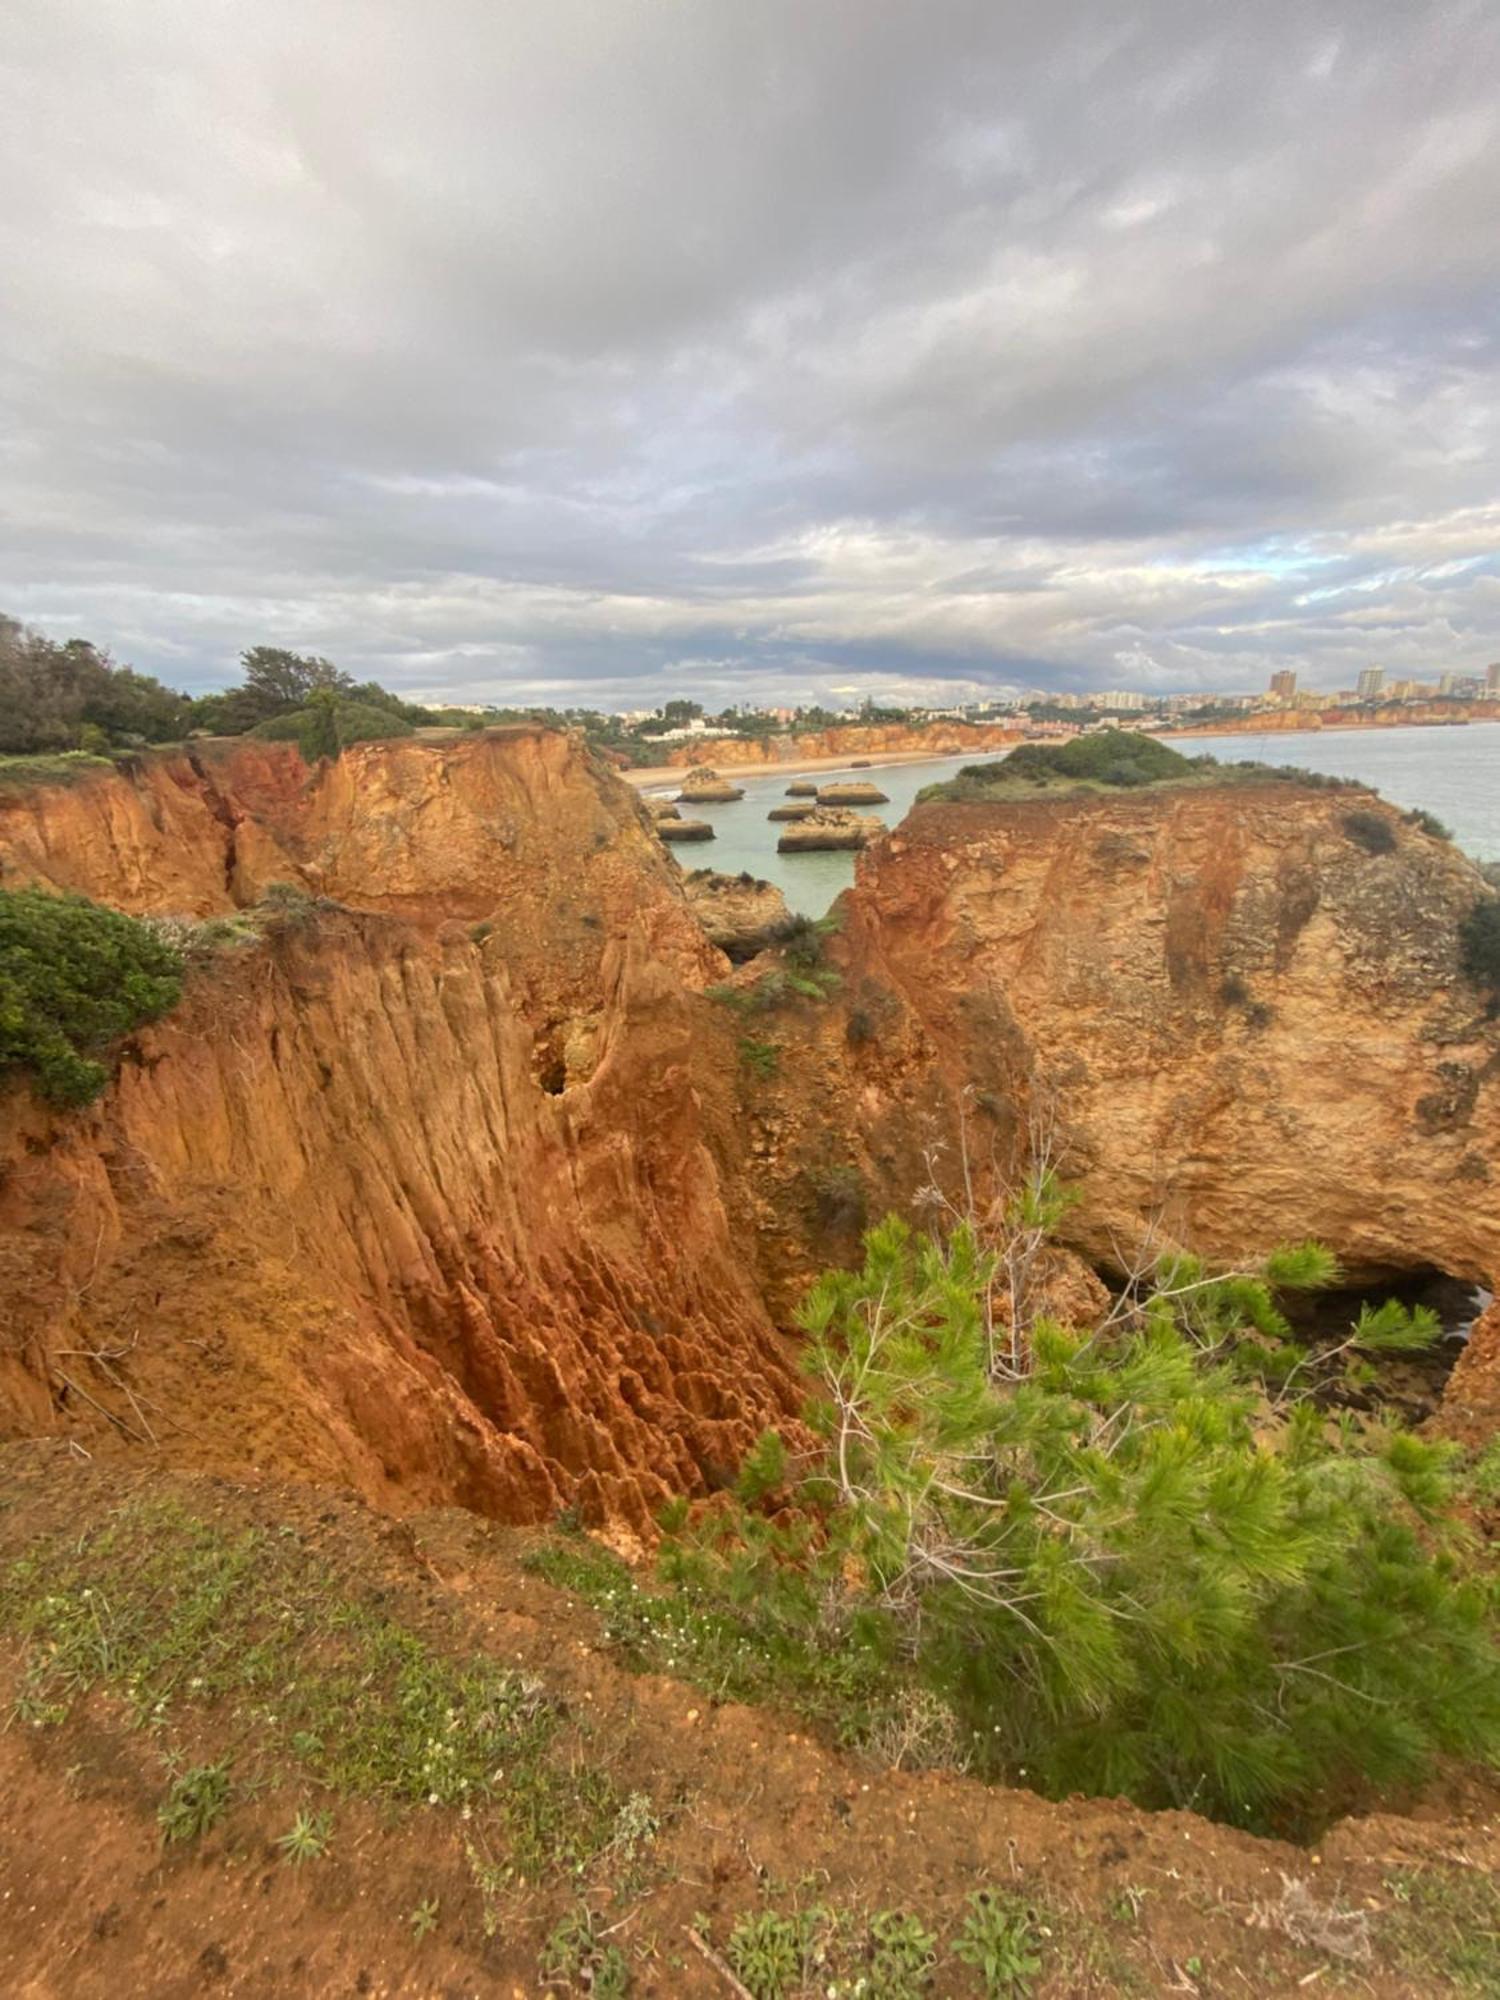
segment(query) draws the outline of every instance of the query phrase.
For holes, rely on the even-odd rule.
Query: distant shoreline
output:
[[[1207,724],[1184,728],[1163,729],[1149,733],[1164,740],[1171,738],[1190,739],[1201,737],[1227,738],[1239,735],[1273,737],[1281,736],[1300,737],[1340,733],[1358,733],[1376,736],[1403,729],[1461,730],[1500,722],[1499,714],[1493,718],[1464,717],[1460,718],[1417,717],[1392,723],[1346,722],[1322,722],[1295,728],[1261,724]]]
[[[1404,728],[1466,730],[1470,728],[1500,725],[1500,714],[1493,718],[1417,719],[1407,722],[1380,724],[1353,722],[1322,723],[1300,728],[1208,725],[1148,732],[1162,741],[1190,741],[1200,738],[1231,739],[1238,736],[1299,738],[1351,732],[1379,737]],[[940,752],[930,749],[860,753],[857,757],[827,755],[748,765],[724,765],[720,774],[737,782],[749,778],[851,769],[854,765],[874,767],[946,761],[955,755],[971,755],[974,761],[1007,755],[1017,745],[1013,743],[987,750]],[[683,765],[621,769],[619,775],[638,787],[679,785],[687,781],[688,770]]]
[[[858,753],[854,756],[824,756],[746,765],[725,764],[719,773],[736,783],[743,779],[804,774],[815,771],[903,765],[947,760],[956,755],[972,755],[974,759],[1005,754],[1017,745],[1012,743],[989,750],[939,752],[930,748],[918,750]],[[688,780],[688,768],[680,766],[623,769],[618,774],[630,783],[640,786],[682,784]]]

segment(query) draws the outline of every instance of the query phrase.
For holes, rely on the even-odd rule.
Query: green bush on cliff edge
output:
[[[30,889],[0,892],[0,1082],[27,1073],[44,1099],[56,1105],[80,1105],[97,1096],[108,1080],[109,1070],[98,1058],[114,1040],[171,1010],[181,995],[182,956],[142,922],[79,897],[61,897]]]

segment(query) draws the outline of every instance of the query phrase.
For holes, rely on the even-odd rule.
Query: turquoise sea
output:
[[[1226,762],[1247,760],[1293,765],[1368,782],[1399,807],[1427,809],[1440,817],[1463,849],[1482,860],[1500,860],[1500,722],[1460,726],[1265,734],[1175,740],[1185,755],[1212,754]],[[785,797],[788,773],[745,775],[726,773],[746,790],[742,801],[692,807],[691,816],[707,819],[716,827],[714,842],[675,849],[683,867],[709,866],[727,873],[746,871],[777,883],[793,909],[819,916],[853,879],[855,857],[845,852],[778,856],[775,843],[781,828],[765,815]],[[890,795],[889,805],[867,808],[892,826],[904,816],[921,788],[984,758],[967,752],[959,756],[860,771],[830,770],[808,774],[821,783],[866,776]],[[655,794],[671,796],[675,787],[652,787]]]

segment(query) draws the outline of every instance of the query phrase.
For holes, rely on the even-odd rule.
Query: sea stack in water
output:
[[[715,838],[715,830],[708,822],[684,819],[678,817],[671,819],[659,819],[656,824],[656,831],[660,839],[669,842],[690,842],[711,840]]]
[[[818,787],[816,780],[799,780],[791,783],[786,787],[786,797],[793,798],[817,799]]]
[[[886,830],[877,817],[820,805],[809,815],[786,828],[778,840],[778,852],[789,853],[829,850],[860,850]]]
[[[888,796],[870,781],[862,780],[820,786],[816,795],[819,806],[849,806],[888,803]]]
[[[815,798],[808,798],[778,805],[766,815],[771,822],[788,821],[800,821],[818,810]]]
[[[646,808],[655,822],[680,820],[681,816],[676,804],[670,800],[662,798],[646,800]]]
[[[743,798],[743,789],[722,778],[712,769],[698,768],[689,773],[678,795],[679,803],[731,802]]]

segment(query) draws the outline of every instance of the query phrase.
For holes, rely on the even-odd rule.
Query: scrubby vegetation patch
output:
[[[0,1080],[19,1073],[29,1077],[45,1100],[60,1106],[81,1105],[99,1095],[110,1072],[101,1057],[123,1036],[170,1011],[181,996],[183,959],[180,951],[149,924],[79,897],[63,897],[29,889],[0,892]]]
[[[985,1243],[967,1222],[942,1242],[890,1219],[867,1236],[862,1269],[826,1273],[802,1308],[808,1365],[823,1385],[804,1415],[821,1445],[802,1459],[771,1433],[743,1469],[734,1510],[671,1511],[659,1585],[643,1591],[584,1548],[539,1558],[604,1607],[614,1638],[640,1665],[662,1662],[736,1699],[772,1688],[841,1741],[901,1747],[902,1762],[955,1762],[1059,1796],[1079,1791],[1181,1807],[1276,1831],[1315,1827],[1332,1800],[1422,1777],[1443,1754],[1500,1760],[1500,1658],[1492,1638],[1495,1592],[1455,1508],[1456,1452],[1341,1409],[1341,1386],[1366,1383],[1380,1355],[1425,1349],[1440,1332],[1433,1315],[1392,1302],[1364,1309],[1344,1342],[1319,1352],[1295,1339],[1276,1293],[1331,1283],[1334,1261],[1314,1244],[1283,1251],[1256,1270],[1216,1276],[1185,1257],[1169,1261],[1092,1332],[1070,1330],[1015,1306],[1018,1247],[1054,1226],[1066,1197],[1044,1179],[1015,1208],[1003,1241]]]

